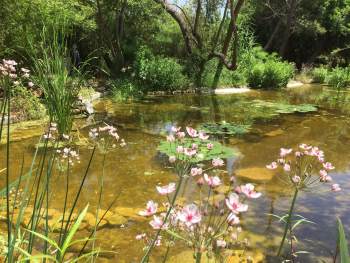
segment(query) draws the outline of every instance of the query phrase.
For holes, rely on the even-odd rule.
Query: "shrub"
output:
[[[26,88],[21,86],[18,86],[13,91],[13,99],[11,103],[12,105],[12,110],[16,115],[16,120],[32,120],[39,119],[45,117],[46,113],[46,109],[37,96]]]
[[[344,88],[350,86],[350,67],[344,68],[337,67],[333,69],[332,70],[329,74],[327,81],[328,84],[338,89],[339,88]]]
[[[231,86],[238,86],[245,85],[246,83],[246,78],[245,73],[243,67],[238,67],[238,69],[233,71],[223,67],[220,77],[219,82],[216,84],[220,87]],[[202,76],[202,82],[203,86],[207,87],[211,87],[213,83],[215,74],[217,69],[218,61],[216,60],[211,60],[206,64],[204,72]]]
[[[137,82],[127,79],[120,79],[118,80],[114,80],[109,83],[109,84],[111,88],[112,98],[117,101],[123,101],[136,98],[141,96],[142,94],[141,88],[139,86]]]
[[[329,72],[329,70],[325,67],[319,67],[312,70],[312,74],[313,82],[320,83],[326,83],[327,76]]]
[[[270,89],[274,89],[281,88],[286,86],[289,80],[294,74],[294,68],[291,64],[273,59],[269,59],[265,62],[261,61],[254,65],[251,70],[247,74],[247,80],[250,87],[255,88]]]
[[[176,90],[184,88],[189,84],[188,78],[183,74],[183,66],[178,63],[175,59],[171,58],[166,58],[159,56],[154,56],[150,50],[145,47],[141,47],[137,53],[135,64],[136,75],[138,79],[143,86],[144,91],[165,91]]]

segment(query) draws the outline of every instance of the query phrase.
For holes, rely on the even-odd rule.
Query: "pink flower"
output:
[[[334,184],[331,186],[331,190],[335,192],[341,191],[341,189],[339,185],[340,184]]]
[[[220,185],[221,183],[221,181],[219,177],[215,176],[209,176],[206,174],[204,174],[204,179],[210,187],[214,188]]]
[[[306,144],[302,143],[304,144],[300,144],[299,147],[300,149],[305,150],[309,150],[313,147]]]
[[[197,185],[200,186],[202,186],[204,184],[204,180],[201,176],[197,181]]]
[[[139,211],[139,213],[138,214],[142,216],[150,216],[156,213],[157,212],[158,204],[151,200],[149,201],[148,201],[146,206],[146,210]]]
[[[221,239],[218,239],[216,242],[216,246],[220,248],[225,248],[226,246],[226,241]]]
[[[248,209],[248,205],[240,203],[239,198],[239,196],[235,193],[231,193],[225,200],[227,206],[234,214],[238,214],[238,213],[247,211]]]
[[[193,168],[192,168],[190,173],[191,173],[192,176],[201,175],[203,171],[202,168],[199,168],[195,167]]]
[[[240,223],[240,220],[238,216],[234,213],[230,213],[227,218],[228,223],[231,225],[236,225]]]
[[[175,191],[176,187],[176,184],[174,183],[170,183],[170,184],[160,187],[162,186],[156,186],[157,191],[162,195],[166,195],[171,193]]]
[[[176,157],[174,156],[169,156],[169,161],[170,163],[174,163],[176,161]]]
[[[28,87],[32,88],[34,85],[34,83],[32,82],[28,82]]]
[[[164,222],[162,218],[158,216],[154,215],[153,218],[154,219],[149,222],[149,223],[152,227],[154,229],[161,229],[159,228],[165,229],[167,228],[167,224],[164,224]]]
[[[296,157],[299,157],[303,154],[299,151],[296,151],[295,154]]]
[[[283,157],[284,157],[292,152],[292,149],[282,148],[280,150],[280,156]]]
[[[187,156],[191,157],[195,155],[196,155],[197,151],[193,149],[188,148],[184,148],[184,154]]]
[[[207,140],[209,137],[209,135],[207,135],[203,132],[199,132],[199,133],[198,137],[202,140]]]
[[[224,161],[223,160],[219,158],[216,158],[212,160],[212,164],[214,167],[223,166],[224,165]]]
[[[144,233],[136,235],[135,239],[136,237],[136,240],[141,240],[145,238],[147,236],[145,235],[147,234]]]
[[[173,126],[172,128],[171,126],[171,131],[175,133],[179,132],[181,129],[181,127],[177,127]]]
[[[302,179],[298,176],[294,176],[293,178],[292,176],[292,181],[296,184],[298,184],[301,180]]]
[[[200,212],[195,204],[189,204],[191,205],[186,205],[179,214],[178,217],[180,221],[186,224],[186,226],[190,227],[191,225],[199,223],[201,220],[201,216]]]
[[[190,137],[198,137],[198,134],[196,130],[190,127],[186,127],[186,130]]]
[[[284,164],[284,165],[283,167],[284,171],[288,172],[292,169],[291,168],[289,164]]]
[[[179,139],[181,139],[185,137],[185,133],[183,132],[177,132],[176,134]]]
[[[266,164],[266,168],[271,169],[276,169],[277,167],[277,162],[272,162],[271,164],[267,165]]]
[[[182,146],[177,146],[176,151],[178,153],[183,153],[184,151],[184,147]]]
[[[207,146],[208,151],[209,150],[213,149],[213,145],[214,146],[212,143],[208,143]]]
[[[261,195],[261,193],[255,191],[254,189],[254,185],[253,185],[249,183],[245,185],[242,185],[240,188],[241,192],[245,194],[247,197],[252,198],[259,198]]]
[[[327,170],[332,170],[336,168],[329,162],[325,162],[327,163],[323,163],[323,167]]]
[[[174,142],[175,141],[175,137],[172,135],[170,135],[166,137],[167,141],[170,142]]]

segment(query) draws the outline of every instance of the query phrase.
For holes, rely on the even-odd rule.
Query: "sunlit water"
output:
[[[300,262],[316,262],[322,259],[330,261],[330,252],[334,251],[336,239],[336,215],[341,218],[349,234],[350,232],[350,210],[348,203],[350,190],[350,118],[346,111],[341,110],[344,105],[332,110],[329,105],[321,104],[317,112],[302,114],[281,114],[274,118],[266,120],[256,119],[249,133],[238,138],[232,137],[220,138],[221,142],[230,147],[237,149],[241,153],[238,158],[227,160],[228,175],[236,175],[239,183],[251,182],[257,185],[257,189],[264,194],[261,198],[249,203],[249,212],[242,215],[243,230],[249,232],[248,236],[251,240],[251,251],[260,250],[266,257],[266,262],[276,262],[271,255],[275,255],[282,230],[281,224],[271,217],[271,213],[281,215],[286,213],[291,197],[291,191],[274,176],[264,173],[264,166],[276,158],[280,147],[294,147],[301,143],[315,144],[325,151],[326,159],[332,162],[337,167],[332,174],[333,180],[342,185],[342,192],[330,193],[328,185],[314,193],[301,193],[297,202],[296,213],[300,214],[315,223],[302,225],[296,232],[299,241],[298,250],[310,252],[305,255],[300,255]],[[104,186],[103,208],[107,208],[116,195],[120,195],[115,207],[129,207],[138,209],[143,207],[149,199],[160,199],[155,190],[155,185],[177,180],[170,170],[164,167],[164,160],[157,150],[157,146],[163,138],[163,134],[173,125],[198,127],[201,123],[222,121],[231,122],[244,122],[253,113],[240,102],[256,99],[272,101],[288,101],[293,104],[316,102],[312,95],[320,93],[319,88],[312,87],[280,92],[253,92],[249,93],[217,96],[203,95],[193,95],[154,97],[135,103],[115,103],[108,99],[101,100],[96,106],[97,112],[94,117],[95,121],[103,121],[119,127],[120,136],[126,140],[127,146],[109,153],[106,162]],[[99,245],[106,251],[115,251],[116,254],[102,253],[101,262],[137,262],[142,255],[142,244],[135,240],[135,234],[150,230],[147,221],[140,222],[131,219],[123,226],[106,226],[98,231]],[[98,196],[97,179],[101,172],[102,155],[96,153],[80,200],[81,204],[90,203],[92,213]],[[12,143],[11,167],[13,176],[19,171],[23,153],[28,166],[38,137]],[[91,151],[83,147],[80,151],[83,162],[75,166],[70,181],[72,194],[77,190]],[[64,179],[58,177],[52,198],[52,207],[62,208]],[[244,176],[239,176],[241,169],[248,171]],[[0,160],[3,164],[5,157],[2,150]],[[177,254],[180,250],[172,250],[171,255]],[[0,184],[3,185],[3,176],[0,177]]]

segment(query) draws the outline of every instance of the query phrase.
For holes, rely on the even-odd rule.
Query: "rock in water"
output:
[[[84,103],[86,112],[90,115],[94,113],[94,111],[92,103],[89,101],[85,101]]]

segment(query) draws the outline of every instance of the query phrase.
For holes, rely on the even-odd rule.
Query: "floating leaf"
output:
[[[233,157],[238,155],[238,151],[236,150],[222,145],[218,142],[210,142],[213,144],[213,148],[211,150],[207,149],[206,145],[202,143],[200,139],[194,139],[186,138],[181,145],[186,148],[187,146],[188,148],[192,147],[192,143],[196,143],[199,147],[198,152],[200,152],[201,156],[191,159],[191,162],[196,163],[201,161],[210,160],[216,158],[226,158]],[[176,156],[181,160],[185,159],[185,155],[178,155],[176,151],[177,146],[173,143],[165,141],[162,141],[157,149],[161,152],[169,156]]]
[[[231,135],[242,135],[246,133],[250,130],[251,126],[251,124],[239,124],[222,122],[220,123],[206,123],[202,124],[200,129],[209,134],[215,134],[222,135],[220,134]]]

